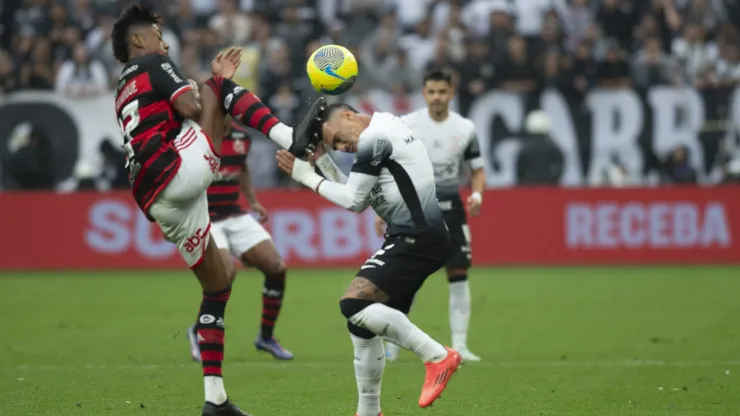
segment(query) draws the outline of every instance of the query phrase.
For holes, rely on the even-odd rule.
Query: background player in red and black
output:
[[[260,323],[260,331],[254,344],[257,350],[265,351],[282,360],[292,360],[293,354],[284,348],[274,336],[274,328],[280,312],[285,289],[286,267],[269,234],[262,225],[268,220],[269,213],[259,202],[252,187],[247,162],[251,141],[248,130],[240,123],[229,120],[230,124],[227,128],[222,142],[221,153],[221,165],[218,173],[208,189],[208,201],[209,213],[212,223],[211,234],[223,256],[228,276],[232,281],[236,276],[236,268],[233,261],[234,257],[239,258],[244,265],[255,267],[263,273],[265,278],[262,294],[262,311]],[[193,325],[188,332],[192,358],[198,362],[201,358],[198,349],[197,335]],[[240,201],[240,197],[243,192],[251,210],[259,216],[259,222],[247,211]]]

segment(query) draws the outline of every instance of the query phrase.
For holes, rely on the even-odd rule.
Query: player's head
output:
[[[136,57],[152,53],[157,53],[166,54],[169,48],[162,38],[162,33],[159,25],[160,23],[159,17],[148,9],[138,5],[134,5],[127,9],[118,21],[114,24],[112,34],[112,45],[115,58],[121,63],[125,63]]]
[[[320,116],[322,123],[321,137],[324,143],[332,149],[347,152],[355,152],[360,135],[368,125],[367,116],[361,114],[350,105],[342,103],[334,103],[327,106],[322,112]]]
[[[444,113],[448,110],[449,104],[453,97],[454,93],[452,73],[447,70],[439,69],[437,70],[432,70],[426,73],[423,80],[423,88],[422,92],[428,108],[432,113]]]

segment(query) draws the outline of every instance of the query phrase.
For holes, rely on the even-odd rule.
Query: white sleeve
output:
[[[318,187],[317,192],[330,201],[344,208],[354,212],[363,212],[369,205],[369,196],[372,189],[376,184],[382,168],[385,163],[391,156],[393,149],[389,139],[384,134],[377,134],[373,136],[365,136],[358,144],[355,163],[353,164],[351,172],[345,184],[323,181]]]
[[[370,192],[378,180],[377,176],[356,172],[352,172],[347,179],[345,184],[328,181],[322,181],[318,188],[318,193],[323,197],[335,204],[353,212],[363,212],[369,205],[369,197]]]

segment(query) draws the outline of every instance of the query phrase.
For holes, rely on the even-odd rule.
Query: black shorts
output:
[[[444,266],[450,248],[448,234],[435,234],[416,237],[404,236],[388,236],[380,249],[364,263],[357,275],[369,280],[390,297],[388,305],[405,313],[409,311],[415,295],[429,276]]]
[[[449,209],[443,210],[444,219],[450,232],[451,247],[450,254],[445,265],[449,268],[469,268],[471,265],[472,255],[470,231],[468,226],[466,212],[461,201],[458,197],[456,200],[446,201],[440,201],[440,206]]]

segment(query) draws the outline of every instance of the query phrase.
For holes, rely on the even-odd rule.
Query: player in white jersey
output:
[[[348,327],[354,348],[354,365],[359,396],[357,416],[377,416],[381,414],[380,403],[381,380],[385,364],[384,338],[416,353],[426,366],[426,375],[419,402],[419,407],[426,407],[439,397],[461,362],[461,357],[457,352],[438,343],[411,322],[406,315],[417,292],[427,277],[441,268],[449,254],[449,234],[437,201],[432,164],[423,144],[415,138],[399,118],[389,113],[376,113],[372,116],[365,115],[344,104],[325,105],[324,98],[319,98],[319,109],[310,111],[306,119],[316,121],[310,129],[297,133],[291,152],[303,156],[296,148],[301,140],[314,149],[322,149],[324,145],[339,151],[355,153],[355,158],[349,178],[337,176],[338,182],[327,180],[315,173],[313,166],[285,151],[278,152],[278,165],[296,180],[337,205],[354,212],[363,212],[369,205],[389,224],[384,246],[365,262],[339,302],[341,312],[348,319]]]
[[[434,168],[437,196],[446,223],[450,231],[452,252],[446,263],[446,269],[449,285],[449,319],[452,336],[452,347],[459,352],[465,361],[479,361],[481,358],[472,353],[467,346],[467,339],[471,308],[471,298],[468,280],[468,271],[472,258],[470,230],[467,223],[465,207],[459,194],[460,182],[460,169],[463,163],[468,163],[471,170],[472,178],[471,183],[473,192],[467,200],[467,208],[472,216],[479,215],[485,183],[484,163],[481,157],[474,125],[472,121],[449,109],[449,105],[454,95],[452,76],[447,70],[432,70],[425,75],[423,86],[423,94],[428,107],[400,117],[416,138],[424,143],[429,154]],[[394,360],[398,355],[398,346],[389,343],[386,347],[387,359]],[[385,231],[385,222],[379,216],[376,220],[376,230],[380,235]]]

